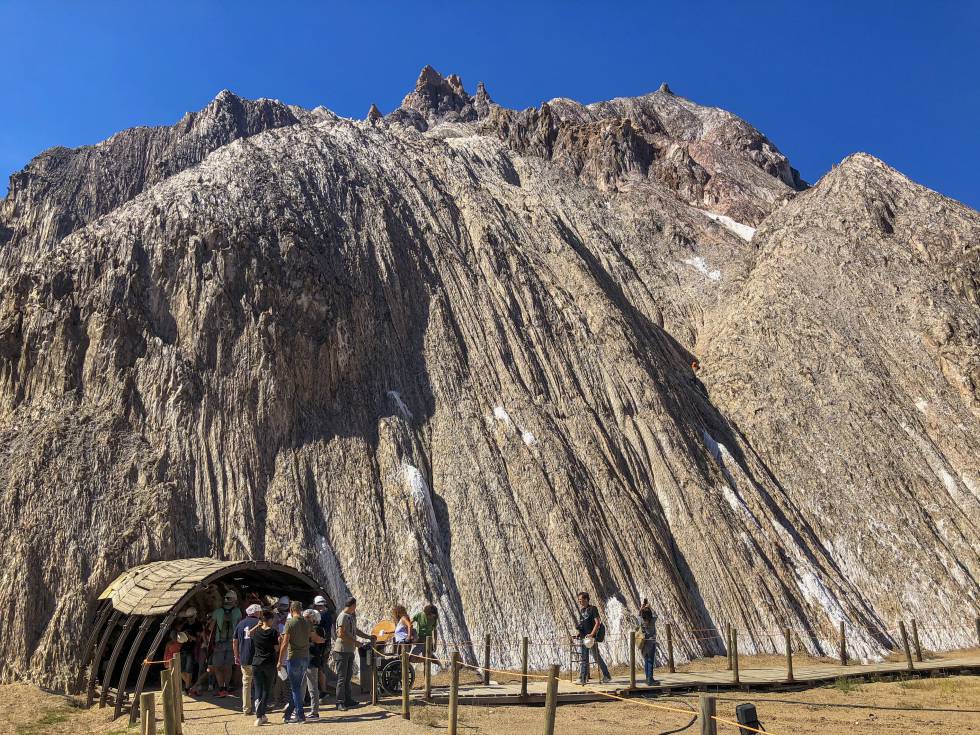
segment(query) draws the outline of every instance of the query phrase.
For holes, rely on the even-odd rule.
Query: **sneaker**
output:
[[[603,684],[612,682],[611,677],[607,676],[605,676],[601,678],[600,683],[604,683]]]
[[[262,725],[263,723],[263,718],[259,717],[258,716],[255,720],[254,725],[255,726],[257,727]]]
[[[311,712],[308,716],[307,714],[307,719],[312,720],[319,720],[319,714],[316,712]]]
[[[216,696],[220,698],[223,698],[228,696],[227,690],[223,689],[219,689]]]
[[[342,703],[338,703],[336,706],[336,710],[339,711],[345,711],[349,708],[346,704]]]
[[[585,686],[587,683],[587,681],[580,678],[581,679],[578,679],[576,683],[581,686]]]

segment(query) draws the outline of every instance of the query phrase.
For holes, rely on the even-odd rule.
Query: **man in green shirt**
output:
[[[435,605],[431,604],[426,604],[422,611],[416,614],[412,619],[412,625],[416,638],[417,642],[412,651],[412,655],[423,656],[425,651],[425,640],[430,636],[434,635],[438,622],[438,611]]]
[[[283,720],[284,724],[302,723],[306,721],[303,705],[303,688],[306,672],[309,665],[311,636],[315,636],[312,624],[302,616],[303,608],[302,602],[295,600],[290,603],[290,616],[286,622],[279,649],[278,666],[286,669],[291,692],[291,700],[284,709]],[[290,718],[295,711],[295,719]],[[322,637],[316,642],[323,642]]]

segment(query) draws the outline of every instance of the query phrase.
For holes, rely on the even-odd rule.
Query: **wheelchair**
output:
[[[374,653],[377,658],[377,681],[379,694],[386,695],[400,695],[402,691],[401,651],[393,644],[377,643],[374,648]],[[416,674],[414,665],[410,662],[408,669],[408,685],[410,690],[414,685]],[[365,659],[371,654],[371,644],[361,647]]]

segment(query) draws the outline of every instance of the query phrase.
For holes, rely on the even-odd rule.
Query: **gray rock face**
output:
[[[773,145],[742,120],[662,92],[587,106],[560,99],[519,113],[425,70],[414,92],[386,118],[357,122],[262,101],[239,101],[244,116],[204,114],[158,132],[127,131],[91,149],[42,155],[18,176],[0,215],[6,238],[0,259],[0,481],[3,493],[0,595],[33,601],[0,618],[1,675],[68,687],[75,677],[85,606],[122,569],[151,559],[202,555],[267,558],[313,570],[338,598],[353,591],[368,617],[381,616],[393,601],[440,604],[443,641],[500,636],[494,662],[513,666],[524,633],[535,639],[534,664],[558,657],[579,588],[592,591],[609,618],[613,659],[626,656],[624,613],[646,596],[686,631],[734,623],[753,637],[746,651],[778,649],[777,628],[793,626],[813,650],[827,649],[838,619],[849,620],[852,650],[873,656],[889,643],[898,612],[951,622],[923,633],[929,648],[966,643],[978,591],[978,239],[980,214],[910,182],[868,155],[851,157],[808,191]],[[676,643],[682,656],[718,651],[719,641],[691,635]],[[116,172],[111,197],[100,182],[106,166]],[[187,132],[212,117],[221,133]],[[39,175],[56,161],[72,178]],[[152,138],[155,159],[138,148]]]

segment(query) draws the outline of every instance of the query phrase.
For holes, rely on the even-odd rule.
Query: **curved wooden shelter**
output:
[[[87,700],[90,707],[98,696],[99,706],[105,706],[112,695],[116,718],[120,715],[127,698],[130,702],[130,723],[134,723],[138,715],[138,701],[150,670],[160,658],[167,635],[179,612],[197,598],[215,588],[221,592],[233,588],[241,597],[250,590],[278,597],[283,595],[309,603],[317,595],[329,596],[318,581],[297,569],[267,561],[225,561],[208,558],[195,558],[148,563],[129,569],[114,580],[98,598],[94,623],[83,653],[82,671],[88,667]],[[128,694],[130,675],[138,656],[141,665],[132,695]],[[125,658],[120,666],[120,658],[125,652]]]

